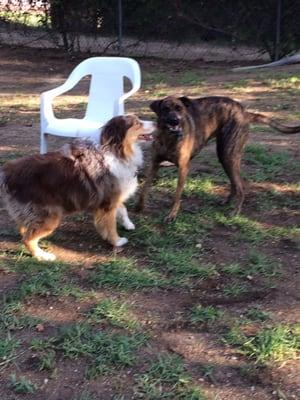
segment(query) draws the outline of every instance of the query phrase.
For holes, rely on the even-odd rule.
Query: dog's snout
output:
[[[166,121],[169,125],[174,126],[178,125],[180,121],[179,117],[175,114],[169,114],[166,119]]]

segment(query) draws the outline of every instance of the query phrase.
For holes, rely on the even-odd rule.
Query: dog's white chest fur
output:
[[[142,165],[143,161],[143,156],[140,147],[136,144],[134,147],[134,151],[133,155],[130,160],[126,161],[118,159],[114,154],[110,153],[106,153],[104,157],[107,166],[110,171],[118,180],[120,185],[121,191],[122,202],[125,202],[128,198],[134,194],[136,190],[138,185],[137,176],[137,169]]]

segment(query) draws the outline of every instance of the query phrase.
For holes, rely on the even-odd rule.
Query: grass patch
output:
[[[299,76],[288,76],[284,77],[278,77],[274,79],[271,78],[265,79],[263,83],[269,87],[273,89],[291,89],[295,90],[296,89],[300,90],[300,80]]]
[[[214,322],[223,316],[223,312],[217,308],[213,306],[209,306],[205,307],[201,305],[196,305],[198,306],[193,307],[189,319],[192,325],[197,325],[207,323],[212,323]]]
[[[200,75],[198,71],[194,71],[190,70],[189,71],[185,71],[179,78],[179,83],[180,85],[189,86],[203,86],[205,82],[201,76]]]
[[[110,373],[113,368],[121,369],[134,365],[137,359],[137,353],[140,347],[146,343],[147,339],[146,335],[139,333],[131,335],[116,333],[109,333],[101,331],[94,331],[91,326],[85,323],[79,323],[74,325],[61,329],[57,336],[44,340],[36,339],[31,342],[31,349],[37,352],[40,361],[39,366],[43,369],[51,369],[54,367],[55,357],[58,352],[63,354],[66,358],[77,359],[83,357],[88,360],[88,366],[86,371],[86,375],[89,379],[98,375]]]
[[[251,165],[255,166],[256,168],[254,172],[250,172],[250,178],[256,182],[260,182],[268,180],[272,180],[281,175],[284,170],[285,174],[288,171],[292,172],[296,168],[296,164],[291,163],[291,157],[289,153],[284,151],[278,152],[270,152],[265,146],[258,144],[250,144],[246,146],[245,153],[245,161]]]
[[[256,307],[254,307],[249,309],[248,309],[245,315],[246,318],[252,320],[250,321],[255,321],[264,322],[270,319],[270,314]]]
[[[9,335],[5,336],[7,337],[0,337],[0,370],[7,366],[15,357],[16,355],[16,351],[19,347],[21,342],[13,338]]]
[[[20,394],[32,394],[37,390],[37,386],[28,379],[24,377],[17,378],[15,374],[10,375],[10,382],[9,386],[15,393]]]
[[[297,227],[281,227],[277,226],[273,227],[269,227],[262,225],[262,223],[241,215],[233,216],[227,216],[223,214],[216,212],[213,217],[216,222],[228,227],[231,226],[239,229],[239,233],[234,236],[235,240],[239,241],[242,240],[253,243],[259,243],[264,241],[267,239],[278,239],[284,237],[291,237],[296,236],[300,234],[300,229]]]
[[[93,285],[99,288],[104,287],[116,287],[123,290],[131,290],[152,287],[163,287],[167,285],[167,282],[165,278],[155,270],[148,268],[139,269],[134,260],[123,258],[112,260],[107,263],[96,265],[94,270],[90,273],[89,280]]]
[[[42,320],[38,318],[23,314],[22,309],[22,304],[19,302],[12,302],[4,305],[1,310],[0,317],[0,330],[6,330],[11,331],[20,330],[26,328],[31,328],[42,322]]]
[[[96,323],[101,323],[107,321],[113,326],[129,329],[135,329],[139,327],[138,321],[131,316],[130,310],[128,304],[116,300],[110,299],[104,299],[92,308],[88,316],[88,321],[93,324]]]
[[[242,351],[249,357],[255,359],[256,362],[261,363],[265,363],[269,361],[276,361],[274,362],[283,361],[289,359],[294,359],[299,356],[300,346],[300,326],[290,327],[281,325],[273,328],[267,328],[262,330],[242,344]]]
[[[250,86],[250,81],[246,79],[242,79],[240,80],[223,83],[223,85],[224,89],[235,90],[247,88]]]
[[[231,297],[238,297],[244,294],[248,291],[248,289],[246,285],[241,283],[234,283],[228,285],[223,288],[223,292],[226,296]]]
[[[165,248],[161,249],[158,249],[156,253],[152,255],[151,260],[157,268],[162,269],[165,274],[169,277],[170,283],[178,285],[189,285],[191,279],[200,279],[200,280],[213,278],[217,275],[217,271],[215,265],[202,265],[195,257],[197,254],[196,249],[191,248],[176,250],[173,248]]]
[[[295,359],[299,356],[300,346],[300,328],[298,325],[292,326],[288,326],[281,325],[270,328],[264,328],[255,334],[247,336],[242,330],[240,325],[235,324],[227,333],[224,337],[224,340],[229,344],[237,347],[239,352],[254,360],[256,363],[265,364],[269,362],[275,362],[284,361],[290,359]]]
[[[152,362],[147,372],[142,375],[136,377],[137,384],[134,389],[135,395],[142,399],[152,400],[167,399],[190,400],[203,400],[206,398],[200,387],[192,384],[192,379],[186,372],[183,366],[182,361],[177,355],[165,355]]]

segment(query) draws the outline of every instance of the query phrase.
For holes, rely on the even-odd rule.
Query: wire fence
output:
[[[156,6],[163,3],[156,1],[115,0],[108,6],[106,1],[94,0],[73,1],[59,0],[52,1],[42,0],[0,0],[0,42],[4,44],[43,48],[63,48],[67,53],[84,52],[101,55],[116,55],[156,57],[183,60],[202,60],[206,62],[265,62],[295,52],[300,44],[300,32],[295,21],[300,20],[300,11],[296,1],[288,0],[267,0],[255,10],[256,0],[249,2],[213,0],[199,1],[166,1],[160,10]],[[240,9],[234,8],[238,2]]]

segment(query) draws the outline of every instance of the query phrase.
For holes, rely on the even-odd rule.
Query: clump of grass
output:
[[[264,364],[271,361],[276,362],[295,358],[299,355],[300,347],[300,330],[299,326],[287,326],[281,325],[271,328],[265,328],[252,335],[247,336],[242,330],[241,326],[235,323],[228,332],[224,336],[225,342],[236,347],[240,353],[245,355],[252,359],[254,359],[256,363]]]
[[[97,399],[96,395],[92,394],[90,391],[86,390],[85,390],[77,396],[72,399],[73,400],[97,400]]]
[[[4,369],[4,368],[12,362],[16,356],[16,351],[19,347],[21,342],[13,338],[9,335],[7,335],[7,337],[0,338],[0,370]]]
[[[99,374],[104,374],[109,372],[111,368],[122,368],[131,366],[135,363],[137,350],[146,342],[146,336],[142,334],[126,335],[117,333],[93,332],[89,326],[84,324],[77,324],[64,330],[55,342],[56,349],[62,351],[65,356],[69,358],[76,359],[80,357],[85,357],[91,360],[87,372],[87,377],[93,377]]]
[[[194,256],[196,255],[195,248],[191,248],[181,249],[180,251],[173,248],[163,248],[157,250],[157,252],[152,255],[152,259],[157,268],[161,268],[171,279],[173,284],[189,284],[188,280],[192,278],[203,279],[207,279],[215,277],[217,274],[216,266],[212,265],[203,266]]]
[[[260,274],[267,277],[271,277],[275,276],[279,274],[280,266],[278,263],[275,263],[271,260],[265,255],[254,250],[249,251],[249,258],[248,265],[246,269],[247,270],[249,275],[253,275]]]
[[[26,328],[31,328],[42,322],[42,319],[33,317],[28,315],[24,315],[21,311],[22,311],[22,306],[20,302],[12,302],[10,303],[6,303],[1,310],[0,317],[0,330],[10,330],[8,331],[20,330]]]
[[[249,163],[259,168],[257,168],[252,177],[255,181],[263,181],[273,179],[279,175],[284,171],[289,170],[291,166],[289,153],[284,151],[278,152],[270,152],[265,146],[258,144],[250,144],[246,146],[245,153],[245,160]]]
[[[37,386],[28,379],[24,377],[17,378],[15,374],[10,375],[10,387],[15,393],[22,394],[32,394],[37,390]]]
[[[256,307],[254,307],[249,309],[248,309],[245,315],[245,317],[253,321],[258,321],[263,322],[269,319],[270,318],[270,314]]]
[[[241,283],[234,283],[232,284],[228,285],[223,288],[223,292],[226,296],[233,297],[237,297],[242,295],[247,292],[247,286]]]
[[[121,258],[116,260],[113,260],[104,264],[100,264],[96,265],[94,270],[90,273],[89,280],[91,283],[98,287],[117,287],[121,289],[128,290],[151,287],[161,287],[166,286],[167,282],[163,276],[156,271],[149,268],[139,269],[134,261],[129,259]]]
[[[210,323],[214,322],[220,318],[223,314],[223,312],[215,307],[214,306],[210,306],[204,307],[201,305],[197,305],[192,309],[191,314],[189,319],[192,325],[196,325],[206,323]]]
[[[147,372],[142,375],[136,377],[137,384],[134,389],[135,394],[139,398],[143,398],[151,400],[158,399],[173,399],[186,400],[190,399],[197,400],[204,400],[205,396],[201,388],[192,384],[192,379],[186,372],[183,366],[182,361],[177,355],[165,355],[158,357],[158,359],[152,362]]]
[[[110,324],[114,326],[129,329],[136,329],[139,325],[138,321],[132,317],[129,308],[128,304],[120,302],[116,300],[110,299],[104,299],[92,308],[90,312],[88,317],[88,321],[92,323],[100,323],[104,321],[109,321]]]
[[[281,325],[276,327],[263,329],[243,343],[242,348],[243,353],[252,358],[254,358],[257,363],[264,363],[268,361],[281,361],[289,359],[295,359],[300,351],[300,327],[285,326]]]
[[[194,86],[195,85],[199,86],[204,84],[205,82],[201,76],[198,71],[185,71],[179,79],[179,81],[180,85],[184,85],[185,86],[190,85]]]

